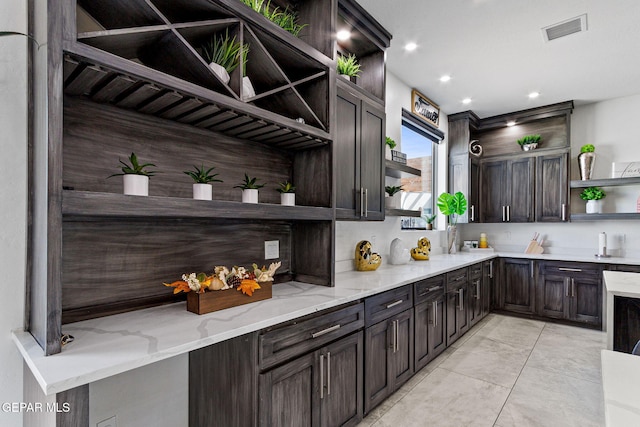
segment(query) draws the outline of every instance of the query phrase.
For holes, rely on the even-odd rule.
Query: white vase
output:
[[[586,213],[589,214],[597,214],[602,213],[603,209],[603,200],[588,200],[586,204]]]
[[[281,193],[281,205],[290,206],[295,206],[295,193]]]
[[[455,225],[450,225],[447,227],[447,231],[448,253],[451,254],[457,253],[457,226]]]
[[[258,190],[256,189],[245,189],[243,190],[242,191],[242,202],[245,203],[258,203]]]
[[[212,200],[212,185],[207,183],[193,183],[193,199],[200,200]]]
[[[408,247],[404,243],[400,238],[396,238],[391,242],[390,249],[390,255],[389,260],[390,264],[396,265],[400,265],[407,264],[410,260],[410,252]]]
[[[219,77],[222,82],[226,84],[230,81],[230,77],[228,73],[225,68],[218,64],[214,62],[210,62],[209,66],[214,73]]]
[[[244,78],[243,76],[243,90],[242,97],[245,99],[254,97],[256,93],[249,77],[245,76]]]
[[[385,197],[385,204],[386,208],[393,209],[401,209],[401,196],[399,193],[393,196],[389,196]]]
[[[123,176],[124,190],[124,195],[148,196],[149,177],[144,175],[130,174],[126,174]]]

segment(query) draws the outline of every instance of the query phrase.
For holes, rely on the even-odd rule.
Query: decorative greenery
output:
[[[234,186],[234,188],[239,188],[243,190],[252,189],[258,189],[262,188],[266,184],[259,184],[257,183],[257,179],[256,177],[250,178],[245,172],[244,182],[238,185]]]
[[[293,186],[290,182],[286,181],[284,182],[279,184],[280,187],[275,190],[279,192],[280,193],[295,193],[295,186]]]
[[[355,55],[351,54],[347,56],[339,56],[337,62],[337,71],[339,74],[346,75],[350,77],[359,77],[361,65],[358,62],[358,61]]]
[[[394,140],[387,136],[386,139],[385,143],[393,150],[397,145],[397,144]]]
[[[402,186],[385,186],[385,192],[391,197],[400,192],[404,190],[403,189]]]
[[[428,224],[432,224],[435,219],[436,219],[437,215],[438,214],[435,214],[431,215],[423,216],[423,217]]]
[[[119,159],[119,161],[122,165],[121,167],[122,173],[114,174],[109,176],[108,178],[115,176],[120,176],[130,174],[141,175],[150,177],[159,172],[155,171],[145,170],[146,167],[152,166],[156,166],[155,164],[149,163],[140,164],[135,153],[132,152],[128,158],[131,164],[128,164]]]
[[[589,201],[590,200],[598,200],[602,199],[606,197],[606,194],[601,188],[597,187],[587,187],[581,192],[580,197],[581,199]]]
[[[243,76],[245,70],[249,45],[247,44],[242,45],[236,41],[236,36],[230,37],[228,30],[223,34],[214,35],[210,41],[201,47],[203,58],[210,63],[213,62],[225,68],[228,73],[233,72],[242,61]]]
[[[208,184],[212,182],[223,182],[222,180],[214,178],[220,174],[210,174],[216,168],[212,167],[207,170],[206,171],[203,164],[200,168],[194,165],[192,170],[183,172],[188,175],[193,179],[195,183],[204,184]]]
[[[270,0],[265,4],[265,0],[239,0],[243,3],[255,11],[261,14],[274,23],[293,35],[297,37],[303,28],[309,24],[300,24],[296,22],[298,18],[297,13],[289,10],[288,5],[283,12],[277,7],[271,9]]]
[[[537,134],[533,135],[528,135],[521,138],[517,140],[517,143],[522,146],[522,145],[526,145],[538,143],[541,141],[541,135]]]
[[[466,212],[467,208],[467,202],[465,197],[463,193],[458,192],[453,195],[447,192],[440,194],[437,200],[437,205],[441,213],[448,216],[454,220],[452,225],[456,225],[458,217],[462,215]]]
[[[581,153],[588,153],[596,151],[594,145],[590,144],[586,144],[582,146],[580,150]]]

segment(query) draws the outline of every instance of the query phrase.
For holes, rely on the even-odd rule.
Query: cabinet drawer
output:
[[[479,264],[475,264],[468,267],[468,271],[469,277],[470,279],[474,279],[482,276],[482,263],[477,263]]]
[[[450,291],[458,289],[461,286],[467,283],[468,279],[468,271],[467,267],[462,269],[455,270],[446,274],[446,279],[447,283],[446,285],[447,291]]]
[[[445,286],[445,275],[441,275],[435,277],[422,280],[414,284],[414,300],[416,305],[420,303],[442,295],[443,295]]]
[[[539,264],[540,273],[547,275],[552,274],[559,275],[557,274],[563,275],[593,277],[600,277],[602,270],[601,265],[593,263],[561,262],[546,261]]]
[[[261,332],[259,339],[259,349],[260,369],[264,370],[319,347],[362,328],[364,324],[364,303],[360,303],[350,306],[306,317],[267,329]]]
[[[407,285],[402,287],[385,292],[365,299],[365,322],[366,326],[372,325],[388,318],[403,311],[413,307],[413,285]]]

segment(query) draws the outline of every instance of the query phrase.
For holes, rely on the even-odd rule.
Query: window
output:
[[[402,199],[402,209],[413,210],[422,209],[423,217],[432,215],[435,211],[434,185],[437,145],[445,136],[440,131],[409,112],[403,110],[401,137],[401,148],[407,159],[407,165],[421,171],[421,176],[412,176],[406,175],[401,178],[401,184],[403,188]],[[424,218],[414,217],[401,217],[401,229],[426,229],[426,223]]]

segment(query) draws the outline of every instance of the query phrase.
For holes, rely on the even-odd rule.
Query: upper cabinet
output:
[[[573,103],[569,101],[548,106],[482,119],[470,111],[449,116],[449,140],[450,152],[449,179],[451,192],[463,191],[469,201],[469,208],[465,217],[459,220],[466,222],[544,222],[567,221],[569,209],[568,185],[568,157],[570,142],[570,119]],[[523,151],[516,141],[524,135],[540,134],[543,140],[534,151]],[[515,122],[515,126],[507,126],[507,122]]]

